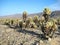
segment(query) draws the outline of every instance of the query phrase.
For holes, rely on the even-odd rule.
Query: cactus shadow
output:
[[[9,28],[16,29],[21,27],[16,26],[12,26],[8,25]]]
[[[58,29],[58,33],[56,33],[54,34],[60,35],[60,29]]]
[[[22,29],[16,31],[18,32],[21,33],[19,32],[26,34],[28,34],[34,36],[34,35],[38,38],[46,40],[45,36],[43,34],[39,34],[33,31],[25,30],[26,29],[20,30]]]
[[[60,26],[58,26],[58,30],[57,31],[59,32],[54,34],[60,35]]]
[[[20,29],[16,31],[19,32],[26,34],[37,35],[41,35],[35,32],[23,29],[22,30]]]

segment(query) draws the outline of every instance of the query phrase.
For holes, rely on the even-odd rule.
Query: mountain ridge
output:
[[[0,17],[1,18],[21,18],[22,16],[22,14],[13,14],[13,15],[1,16]],[[60,10],[56,10],[58,11],[54,11],[51,13],[51,17],[57,18],[55,17],[60,17]],[[41,12],[38,13],[28,14],[28,17],[32,17],[36,15],[38,15],[39,17],[44,14]]]

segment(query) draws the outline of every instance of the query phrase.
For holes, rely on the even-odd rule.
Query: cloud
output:
[[[49,6],[48,7],[54,11],[55,10],[60,10],[60,1],[57,2]]]

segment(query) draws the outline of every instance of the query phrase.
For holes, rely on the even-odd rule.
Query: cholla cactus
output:
[[[18,19],[10,19],[10,26],[17,27],[18,27]]]
[[[50,17],[51,12],[49,8],[45,8],[43,12],[44,14],[43,15],[45,19],[46,23],[49,19],[49,15]]]
[[[37,26],[34,22],[30,22],[30,28],[37,28]]]
[[[44,16],[43,15],[40,19],[39,24],[42,25],[43,24],[45,20]]]
[[[53,23],[52,30],[57,30],[58,27],[57,24]]]
[[[44,12],[44,14],[50,15],[51,14],[51,10],[49,8],[45,8],[43,12]]]
[[[19,26],[22,30],[23,24],[23,20],[19,20]]]
[[[56,29],[57,31],[57,24],[56,26],[57,20],[53,19],[49,19],[49,14],[50,16],[51,12],[49,9],[46,8],[45,7],[43,16],[40,21],[42,32],[45,34],[43,35],[50,37],[48,36],[52,37],[55,31]]]
[[[26,23],[26,27],[31,27],[29,26],[32,21],[33,23],[33,21],[32,17],[28,17],[30,18],[27,18]]]
[[[33,19],[35,23],[38,22],[38,16],[37,15],[33,17],[35,18]]]
[[[31,22],[33,22],[33,21],[32,17],[29,17],[26,21],[27,25],[28,24]]]
[[[60,18],[58,18],[57,21],[58,25],[60,25]]]
[[[43,22],[44,22],[45,18],[43,16],[39,19]]]
[[[33,21],[32,17],[30,17],[27,19],[31,22],[33,22]]]
[[[39,18],[36,14],[36,16],[34,16],[33,20],[35,24],[39,27]]]
[[[23,17],[24,23],[26,20],[27,16],[27,12],[25,10],[23,13]]]
[[[0,24],[5,24],[5,19],[0,19]]]
[[[10,24],[10,20],[6,19],[4,22],[4,24],[9,25]]]
[[[14,21],[12,18],[10,21],[10,26],[13,25]]]
[[[52,21],[47,21],[49,22],[45,22],[42,27],[43,28],[41,28],[43,33],[45,34],[43,35],[50,37],[48,36],[52,37],[54,33],[57,29],[57,27],[56,23]]]
[[[22,25],[24,29],[25,27],[26,29],[26,23],[24,21]]]
[[[53,29],[57,29],[57,20],[55,19],[53,19],[53,26],[51,26],[55,28]]]
[[[46,33],[49,31],[50,31],[51,27],[52,29],[53,23],[54,22],[49,21],[51,22],[46,22],[44,26]]]
[[[51,28],[51,32],[49,36],[52,37],[53,37],[53,35],[58,28],[57,24],[54,22],[53,23],[53,24]]]
[[[49,26],[51,25],[47,25],[50,23],[46,24],[48,23],[45,23],[41,25],[41,28],[44,35],[47,36],[48,33],[49,35]]]
[[[15,19],[15,23],[18,28],[19,24],[20,19]]]

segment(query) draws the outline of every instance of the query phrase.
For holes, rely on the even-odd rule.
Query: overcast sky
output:
[[[30,13],[35,13],[42,12],[45,7],[47,7],[51,9],[52,11],[56,10],[60,10],[60,1],[58,0],[0,0],[0,16],[11,15],[11,14],[22,13],[23,11],[27,11],[30,15]]]

